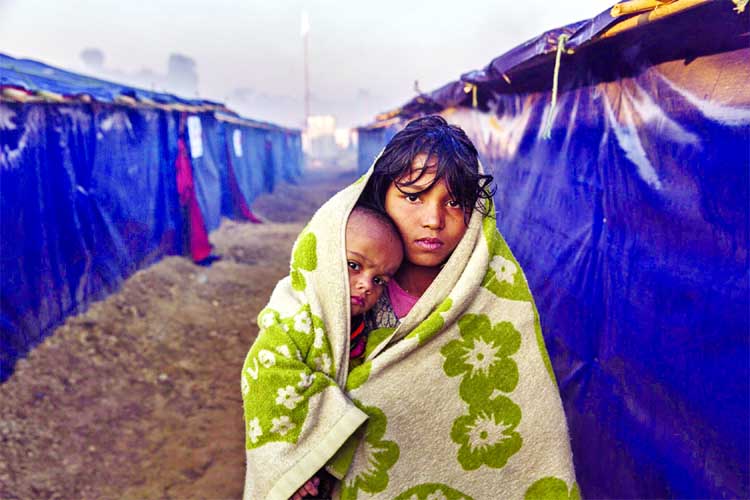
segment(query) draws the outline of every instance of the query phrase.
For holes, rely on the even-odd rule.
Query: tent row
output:
[[[220,104],[207,101],[192,101],[127,87],[79,75],[34,62],[0,55],[0,382],[11,374],[15,362],[69,316],[85,311],[90,304],[118,290],[128,276],[168,255],[190,255],[196,263],[206,260],[212,251],[207,234],[218,227],[222,217],[258,221],[249,208],[259,194],[272,192],[279,181],[295,183],[302,173],[301,132],[240,117]]]
[[[494,59],[487,66],[379,116],[375,123],[359,128],[360,169],[366,169],[393,133],[413,118],[436,112],[464,128],[477,145],[484,166],[496,179],[497,224],[525,271],[536,300],[569,425],[578,481],[584,498],[750,498],[750,409],[748,250],[750,170],[750,52],[746,2],[677,0],[673,2],[623,2],[592,19],[549,31]]]

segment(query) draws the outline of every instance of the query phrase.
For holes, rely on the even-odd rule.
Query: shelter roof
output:
[[[0,53],[0,99],[21,102],[97,102],[122,104],[135,106],[154,107],[196,112],[226,109],[222,103],[206,100],[182,98],[171,94],[150,91],[76,73],[28,59],[17,59]]]
[[[486,111],[488,99],[495,93],[522,93],[547,90],[552,86],[555,56],[562,38],[563,61],[560,79],[571,85],[585,84],[585,79],[575,73],[582,68],[612,77],[617,74],[626,74],[629,67],[636,72],[637,61],[628,61],[628,48],[634,44],[648,44],[655,63],[734,49],[740,38],[730,26],[741,27],[744,18],[745,26],[748,12],[744,11],[745,0],[629,0],[617,4],[592,18],[547,31],[523,43],[490,61],[484,68],[464,73],[456,80],[428,93],[421,94],[398,108],[376,116],[376,121],[364,128],[377,126],[381,121],[404,120],[454,107],[477,107]]]

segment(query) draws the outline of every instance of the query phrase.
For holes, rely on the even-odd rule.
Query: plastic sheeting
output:
[[[358,174],[364,174],[371,165],[377,156],[398,130],[398,126],[393,126],[373,128],[362,127],[357,129],[358,137],[358,145],[357,170]]]
[[[171,113],[121,108],[105,109],[86,105],[72,106],[26,105],[0,102],[0,142],[4,146],[0,156],[0,259],[0,301],[0,381],[10,374],[15,360],[38,342],[67,316],[85,310],[92,301],[100,299],[118,288],[124,279],[135,271],[167,254],[181,252],[180,223],[173,166],[176,153],[176,123]]]
[[[222,178],[225,162],[225,145],[223,136],[220,132],[221,126],[211,113],[202,113],[195,115],[190,115],[187,121],[189,141],[197,199],[203,215],[207,230],[211,232],[219,227],[221,218]]]
[[[0,223],[1,247],[0,382],[10,375],[16,359],[23,355],[71,314],[83,312],[89,304],[114,292],[129,275],[166,255],[190,252],[195,260],[202,260],[211,252],[206,232],[218,227],[222,216],[258,222],[248,207],[262,191],[272,192],[277,177],[295,180],[301,175],[301,150],[298,132],[232,125],[217,120],[212,113],[184,114],[165,110],[105,105],[73,105],[0,103]],[[178,160],[178,137],[183,143],[183,156]],[[180,131],[180,119],[185,121],[184,130]]]
[[[273,187],[273,166],[266,145],[266,130],[248,127],[243,130],[242,139],[244,161],[242,162],[244,169],[237,168],[237,175],[241,190],[250,204],[264,191],[271,191]],[[267,188],[270,182],[271,189]]]
[[[86,104],[59,103],[59,96],[50,97],[51,102],[33,103],[0,102],[0,343],[0,382],[9,376],[16,361],[71,314],[83,312],[90,303],[115,291],[129,275],[168,254],[190,254],[196,262],[209,256],[211,248],[207,232],[218,227],[223,215],[257,222],[248,206],[262,190],[272,192],[277,177],[293,182],[302,174],[299,132],[241,118],[211,101],[186,100],[165,94],[159,94],[79,75],[33,61],[19,60],[0,54],[0,88],[12,87],[29,92],[32,99],[44,99],[50,92],[67,96],[87,95]],[[223,109],[222,117],[245,123],[240,134],[227,135],[228,125],[205,107]],[[122,95],[145,101],[140,105],[116,105]],[[164,108],[153,103],[190,105]]]
[[[750,61],[750,50],[731,36],[731,25],[723,24],[722,52],[654,64],[647,46],[629,45],[626,61],[617,56],[606,78],[589,71],[606,54],[594,51],[574,63],[578,78],[567,72],[556,110],[551,140],[542,140],[541,129],[551,101],[549,92],[491,95],[486,103],[495,113],[457,111],[446,115],[470,131],[497,181],[498,225],[526,272],[538,306],[569,423],[579,483],[585,498],[748,498],[750,432],[749,393],[748,205],[750,180],[750,93],[746,84]]]
[[[222,122],[220,130],[220,140],[224,142],[226,163],[222,177],[222,215],[231,218],[248,220],[259,222],[249,209],[250,205],[259,191],[255,189],[254,178],[258,176],[258,171],[253,171],[253,164],[249,161],[251,152],[247,148],[246,142],[243,137],[246,132],[247,127],[242,127]]]
[[[750,297],[749,282],[750,117],[748,11],[739,15],[727,1],[706,3],[604,40],[595,38],[612,21],[607,11],[593,19],[550,31],[493,60],[485,69],[471,73],[399,108],[398,115],[404,119],[441,110],[444,117],[467,130],[496,181],[497,223],[524,269],[536,300],[569,424],[578,481],[584,498],[750,498]],[[568,34],[575,54],[563,54],[550,140],[543,138],[544,125],[550,110],[555,45],[560,34]],[[472,91],[465,83],[477,84],[477,109],[472,108]]]
[[[248,207],[263,191],[272,192],[277,172],[285,182],[296,183],[303,173],[303,163],[300,132],[279,129],[259,128],[220,121],[212,149],[214,158],[221,157],[220,147],[226,160],[221,166],[220,172],[222,191],[222,215],[248,219],[254,219],[253,215],[247,213]]]
[[[284,155],[286,159],[287,170],[288,170],[295,183],[303,173],[304,160],[302,152],[302,147],[301,134],[297,133],[284,133]]]
[[[95,100],[102,103],[115,103],[120,95],[140,100],[147,100],[166,105],[177,104],[195,106],[213,106],[220,107],[220,104],[212,101],[184,99],[170,94],[154,92],[121,84],[83,75],[47,65],[37,61],[14,58],[0,53],[0,86],[11,86],[33,92],[52,92],[66,96],[89,95]]]
[[[279,180],[294,184],[297,182],[297,176],[295,172],[295,167],[292,166],[286,155],[286,146],[285,135],[282,131],[276,130],[271,130],[267,132],[267,137],[270,143],[273,171],[279,175]]]

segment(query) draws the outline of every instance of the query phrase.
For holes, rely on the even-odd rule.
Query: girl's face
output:
[[[406,259],[412,264],[427,267],[435,267],[444,263],[458,244],[467,229],[464,218],[464,208],[453,199],[444,180],[439,180],[426,191],[419,194],[410,193],[418,193],[431,183],[435,176],[435,169],[429,167],[415,184],[399,188],[392,182],[385,195],[385,209],[397,227],[403,239]],[[420,154],[415,157],[409,177],[397,180],[401,183],[407,182],[416,177],[424,166],[427,154]]]

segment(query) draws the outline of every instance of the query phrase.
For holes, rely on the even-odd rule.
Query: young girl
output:
[[[246,498],[287,498],[312,493],[308,482],[322,467],[340,480],[333,491],[334,498],[528,498],[577,495],[565,420],[533,301],[520,268],[495,227],[488,185],[492,178],[481,173],[476,150],[463,131],[434,116],[413,121],[392,139],[374,166],[364,189],[356,183],[334,197],[314,217],[307,230],[316,235],[317,252],[341,252],[341,223],[330,226],[359,201],[390,215],[404,242],[405,259],[385,293],[368,315],[369,334],[363,363],[350,370],[347,357],[349,345],[341,327],[342,319],[328,313],[333,307],[326,305],[334,290],[333,269],[312,270],[302,294],[284,312],[274,310],[265,332],[273,331],[277,341],[263,343],[265,350],[290,351],[277,344],[296,342],[299,376],[319,379],[300,388],[283,387],[292,377],[288,360],[280,360],[244,387],[247,429],[248,466]],[[319,353],[307,347],[304,336],[295,332],[286,316],[303,310],[312,324],[317,323],[336,363],[320,373]],[[299,272],[305,240],[311,238],[303,233],[296,245],[291,276]],[[247,366],[260,354],[261,335],[245,361]],[[270,402],[261,380],[279,394],[276,407]],[[285,306],[282,297],[275,292],[270,305]],[[295,404],[283,408],[293,388]]]

